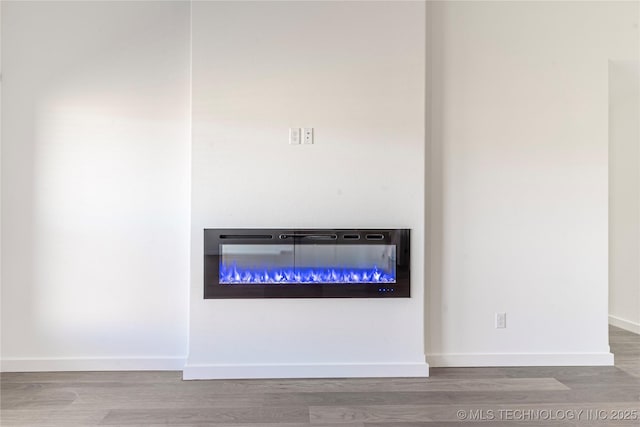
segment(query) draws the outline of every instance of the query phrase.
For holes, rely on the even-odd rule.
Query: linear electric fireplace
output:
[[[410,297],[410,229],[204,229],[204,297],[208,299],[221,298],[318,298],[365,297]]]

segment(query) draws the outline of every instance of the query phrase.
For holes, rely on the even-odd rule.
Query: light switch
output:
[[[504,312],[496,312],[495,315],[495,328],[506,328],[506,313]]]
[[[289,128],[289,144],[292,145],[297,145],[301,144],[301,129],[299,128]]]

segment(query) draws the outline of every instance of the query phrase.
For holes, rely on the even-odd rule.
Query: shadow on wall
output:
[[[427,2],[426,13],[427,30],[426,35],[427,61],[425,109],[426,113],[426,129],[425,172],[426,183],[425,212],[425,259],[425,354],[428,355],[436,349],[442,348],[442,341],[444,337],[442,330],[443,319],[442,315],[443,305],[442,286],[443,258],[443,181],[442,158],[443,154],[442,123],[443,100],[442,95],[442,39],[443,35],[441,18],[442,9]]]

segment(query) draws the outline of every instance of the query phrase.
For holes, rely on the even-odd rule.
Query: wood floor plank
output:
[[[482,391],[539,390],[565,390],[569,388],[553,378],[515,378],[468,378],[463,382],[454,378],[442,378],[434,377],[428,378],[345,379],[257,380],[169,381],[156,384],[147,380],[141,383],[113,381],[108,380],[91,382],[85,381],[80,382],[73,379],[69,381],[54,381],[49,375],[45,381],[37,381],[37,387],[44,388],[63,386],[68,389],[84,389],[88,388],[120,390],[124,387],[131,387],[134,391],[145,384],[160,390],[189,390],[193,392],[223,395],[237,395],[279,393],[338,392],[362,392],[377,391],[392,392],[473,390]],[[7,380],[3,376],[2,381],[7,389],[24,386],[24,382],[15,383]]]
[[[12,395],[2,399],[0,405],[0,411],[15,409],[37,408],[42,409],[58,409],[70,406],[75,400],[75,396],[72,394],[66,394],[66,393],[59,396],[38,394],[23,396],[18,396]]]
[[[112,425],[125,426],[129,424],[161,424],[176,425],[205,423],[209,425],[241,423],[309,423],[309,413],[307,407],[286,407],[270,408],[260,407],[258,408],[205,408],[171,409],[157,408],[153,410],[141,409],[115,409],[110,411],[102,421],[100,425]]]
[[[640,378],[640,367],[636,366],[636,364],[632,364],[634,365],[628,366],[623,365],[619,368],[628,374],[637,378]]]
[[[309,413],[311,424],[315,423],[338,424],[346,422],[361,422],[365,423],[378,422],[430,422],[435,421],[429,414],[434,411],[434,407],[426,405],[389,405],[385,406],[333,406],[329,407],[321,406],[313,406],[309,407]]]
[[[588,404],[529,404],[507,405],[502,404],[492,405],[468,405],[464,404],[450,405],[412,405],[378,406],[328,407],[310,407],[309,411],[311,423],[339,424],[345,422],[362,422],[366,425],[372,423],[405,423],[410,422],[419,423],[475,421],[481,422],[492,421],[510,422],[521,421],[531,422],[536,420],[532,418],[525,420],[514,418],[516,411],[530,411],[543,414],[537,419],[543,423],[566,421],[568,411],[574,411],[574,416],[569,422],[577,421],[582,422],[577,415],[577,411],[583,411],[585,419],[589,411],[596,411],[631,410],[640,411],[640,402],[623,402],[607,403],[599,402]],[[563,420],[557,416],[551,414],[562,414]],[[465,413],[465,418],[461,419],[461,413]],[[470,414],[474,414],[472,419]]]
[[[125,389],[125,393],[121,390],[80,389],[76,389],[78,396],[72,403],[73,407],[81,409],[108,407],[114,409],[151,409],[160,408],[169,409],[192,408],[252,408],[265,406],[265,396],[256,394],[246,395],[236,394],[222,395],[218,393],[196,392],[175,387],[172,390],[168,388],[159,388],[151,389],[144,387],[133,387]],[[293,406],[284,404],[283,406]]]
[[[364,423],[364,427],[432,427],[436,426],[447,427],[500,427],[521,426],[532,427],[530,426],[541,427],[600,427],[637,426],[637,421],[607,422],[580,422],[576,423],[570,422],[532,422],[528,421],[516,422],[512,421],[506,422],[494,422],[482,421],[478,422],[456,421],[438,421],[436,422],[418,422],[400,423],[392,422],[370,423]],[[333,427],[337,427],[334,423]]]
[[[271,394],[265,397],[265,406],[276,406],[290,404],[312,406],[364,406],[446,404],[454,405],[459,402],[470,404],[502,403],[507,404],[557,403],[562,404],[566,403],[621,402],[635,402],[640,401],[640,388],[634,387],[617,387],[604,390],[600,389],[590,390],[586,389],[553,391],[489,391],[485,392],[473,391],[441,392],[406,392],[380,393],[376,392],[364,393],[321,393],[285,394],[281,395]]]
[[[127,394],[111,392],[107,394],[101,392],[89,393],[79,390],[78,397],[73,403],[74,408],[98,408],[106,406],[119,409],[168,408],[198,408],[202,407],[219,408],[300,406],[383,405],[437,403],[451,403],[462,400],[469,403],[493,401],[498,402],[549,402],[556,401],[563,402],[604,400],[609,401],[636,399],[640,396],[639,390],[617,389],[603,393],[586,390],[575,392],[565,388],[561,390],[496,391],[469,391],[447,392],[434,391],[426,392],[356,392],[282,393],[269,393],[262,395],[230,395],[226,396],[190,393],[179,391],[173,394],[166,392],[160,393],[156,390],[146,393],[135,393],[133,399]]]
[[[462,384],[459,380],[433,377],[428,379],[420,378],[351,379],[328,379],[292,380],[251,380],[197,381],[194,385],[211,393],[230,394],[302,393],[315,392],[368,392],[373,390],[387,392],[437,391],[476,390],[482,391],[501,390],[525,390],[529,389],[546,390],[564,390],[568,388],[553,378],[491,378],[469,379]]]
[[[213,424],[207,423],[183,424],[179,424],[180,427],[203,427],[208,425],[212,425],[216,427],[336,427],[336,424],[311,424],[310,422],[302,423],[261,423],[217,423]],[[151,424],[145,423],[143,424],[126,424],[126,427],[167,427],[166,423],[158,424]],[[347,423],[345,424],[340,424],[340,427],[364,427],[364,423]],[[59,425],[54,427],[60,427]]]
[[[181,371],[85,371],[83,372],[3,372],[0,377],[2,383],[63,383],[67,384],[72,383],[115,383],[119,384],[126,383],[138,384],[143,383],[151,383],[155,384],[164,382],[179,383],[183,380]]]
[[[54,410],[29,408],[30,409],[22,409],[2,410],[0,423],[3,427],[16,426],[42,427],[47,426],[57,427],[70,426],[91,426],[98,425],[104,418],[108,412],[107,410]]]
[[[615,381],[629,379],[627,375],[614,366],[568,366],[552,367],[540,366],[538,367],[493,367],[471,368],[432,368],[430,371],[431,378],[465,379],[480,378],[554,378],[560,380],[564,379],[581,380],[588,382],[594,382],[611,380]]]
[[[432,427],[436,426],[451,427],[471,427],[475,426],[490,427],[523,426],[531,426],[531,422],[509,422],[508,424],[504,422],[490,422],[486,421],[474,422],[459,421],[451,422],[446,422],[440,421],[438,422],[411,422],[405,423],[391,422],[369,423],[364,423],[364,427]],[[536,427],[578,427],[577,423],[558,422],[554,423],[548,423],[544,422],[535,424]]]

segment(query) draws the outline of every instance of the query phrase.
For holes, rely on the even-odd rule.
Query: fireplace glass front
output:
[[[206,229],[205,234],[205,298],[270,298],[321,297],[409,297],[409,230],[340,230]]]

